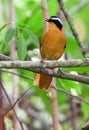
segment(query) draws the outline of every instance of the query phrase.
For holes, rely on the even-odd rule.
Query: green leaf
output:
[[[39,42],[36,36],[32,31],[27,28],[23,28],[24,31],[26,31],[35,44],[38,48],[39,46]]]
[[[16,44],[17,42],[17,53],[20,60],[24,60],[26,56],[27,52],[27,48],[25,39],[24,38],[22,33],[20,34],[19,34],[18,38]]]
[[[9,24],[5,24],[1,27],[0,28],[0,32],[8,25],[11,23],[7,23]]]
[[[9,29],[8,29],[5,35],[5,43],[7,43],[14,37],[16,33],[16,29],[12,28],[11,28]]]

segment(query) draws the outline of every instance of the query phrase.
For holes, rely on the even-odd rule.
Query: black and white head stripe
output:
[[[51,16],[50,19],[58,21],[63,25],[63,24],[60,18],[56,16]]]
[[[46,21],[51,22],[53,22],[61,31],[63,24],[60,18],[56,16],[52,16],[48,19],[46,19]]]

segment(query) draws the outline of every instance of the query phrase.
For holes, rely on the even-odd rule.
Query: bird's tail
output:
[[[36,85],[38,85],[40,89],[48,90],[52,81],[52,76],[48,76],[43,74],[36,74],[34,81],[34,85],[38,86]]]

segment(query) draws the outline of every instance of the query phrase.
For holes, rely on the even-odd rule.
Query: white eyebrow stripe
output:
[[[60,18],[52,18],[50,19],[57,20],[63,25],[63,24]]]

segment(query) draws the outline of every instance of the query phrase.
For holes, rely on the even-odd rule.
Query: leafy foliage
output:
[[[9,44],[14,37],[16,41],[16,59],[25,60],[26,60],[26,56],[28,51],[32,50],[34,48],[39,48],[39,43],[41,38],[43,34],[43,23],[42,12],[40,6],[40,1],[38,0],[32,0],[34,1],[26,0],[15,0],[14,2],[14,6],[16,19],[15,28],[9,28],[8,30],[8,20],[7,15],[8,15],[6,11],[8,7],[8,2],[9,1],[5,0],[3,1],[5,2],[1,1],[4,6],[5,4],[6,10],[2,10],[4,9],[2,7],[0,13],[2,17],[3,21],[0,24],[0,53],[6,54],[9,55],[10,51],[10,44]],[[31,92],[32,96],[29,95],[28,99],[25,101],[28,101],[30,105],[28,105],[36,110],[36,112],[37,112],[41,114],[43,121],[45,116],[42,116],[45,110],[47,115],[46,120],[47,120],[49,124],[51,124],[48,118],[51,113],[50,96],[50,92],[48,92],[40,91],[37,87],[33,86],[33,80],[23,78],[19,77],[18,92],[20,94],[24,91],[30,88],[31,88],[29,93]],[[85,47],[89,48],[89,28],[88,30],[89,22],[88,16],[89,14],[89,6],[88,4],[73,14],[71,14],[71,17],[80,37],[84,43]],[[77,83],[75,82],[62,79],[56,79],[56,86],[66,90],[74,94],[82,97],[86,99],[87,100],[89,100],[89,86],[84,84]],[[73,36],[68,24],[64,18],[64,27],[67,45],[66,46],[65,52],[67,56],[67,59],[74,59],[83,58],[81,51],[74,37]],[[69,97],[67,97],[61,93],[57,92],[58,106],[58,108],[60,115],[61,122],[66,120],[66,119],[70,117],[70,108]],[[49,16],[53,15],[57,15],[61,12],[59,12],[59,7],[57,1],[53,0],[49,0],[47,1],[48,9],[48,14]],[[6,73],[4,72],[2,77],[3,79],[4,86],[6,87],[7,92],[11,95],[12,86],[11,81],[11,74]],[[89,67],[77,67],[75,68],[64,68],[61,70],[68,72],[72,71],[73,73],[88,74],[89,74]],[[68,10],[70,14],[71,9],[81,2],[81,0],[66,0],[65,2],[65,6]],[[87,106],[83,104],[81,104],[81,108],[80,109],[83,113],[83,117],[78,120],[79,122],[83,122],[88,116],[89,110],[89,106]],[[34,78],[34,73],[23,70],[18,70],[18,74],[24,75],[27,76],[32,79]],[[65,128],[70,129],[71,125],[66,122],[62,126]],[[39,107],[42,106],[42,109]],[[40,127],[37,128],[40,129]]]
[[[20,34],[19,35],[17,39],[17,53],[20,60],[24,60],[26,56],[27,52],[27,48],[26,44],[25,46],[26,42],[24,38],[22,33]]]
[[[4,24],[4,25],[0,27],[0,32],[8,25],[10,24]]]
[[[7,43],[15,36],[16,32],[17,31],[13,28],[9,28],[11,29],[8,29],[5,35],[5,43]]]

